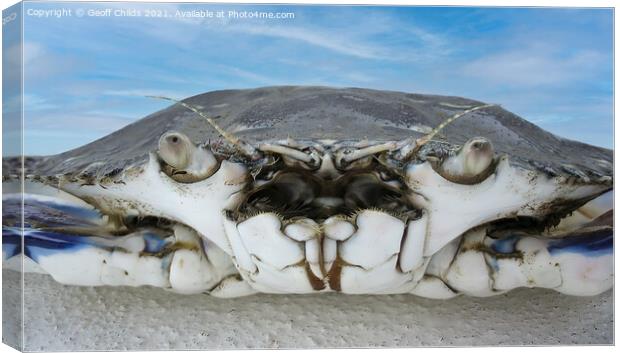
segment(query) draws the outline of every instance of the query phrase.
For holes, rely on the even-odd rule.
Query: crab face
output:
[[[154,226],[144,219],[159,219],[157,228],[169,237],[167,248],[175,257],[149,265],[162,267],[168,279],[157,283],[181,292],[208,291],[215,295],[232,296],[258,292],[281,293],[309,293],[335,291],[346,293],[410,293],[444,299],[460,293],[482,296],[496,294],[520,286],[548,287],[571,294],[595,294],[610,287],[613,279],[610,250],[613,230],[607,212],[612,206],[601,204],[611,188],[611,178],[603,176],[588,180],[524,168],[503,154],[496,154],[491,140],[476,136],[457,148],[427,137],[397,141],[305,140],[263,141],[248,151],[248,146],[232,141],[233,148],[216,143],[199,145],[179,131],[167,131],[159,137],[157,149],[150,152],[147,164],[126,170],[93,183],[85,183],[82,176],[60,176],[57,187],[95,207],[108,223],[116,219],[113,229],[129,238],[144,239],[144,229]],[[162,259],[162,247],[150,251],[145,240],[141,249],[131,251]],[[67,255],[46,263],[45,269],[56,273]],[[82,284],[63,274],[55,276],[65,282]],[[147,284],[138,279],[120,284]],[[142,265],[135,265],[130,272],[143,271]],[[581,274],[578,264],[592,269]]]

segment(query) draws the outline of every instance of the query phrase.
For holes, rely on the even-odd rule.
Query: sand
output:
[[[25,279],[25,350],[139,350],[267,348],[388,347],[500,345],[613,344],[613,297],[611,291],[592,297],[573,297],[542,289],[521,289],[499,296],[487,298],[458,297],[447,301],[425,299],[410,295],[362,296],[349,296],[334,294],[312,295],[258,295],[234,299],[219,299],[204,295],[183,296],[156,288],[102,287],[77,287],[60,285],[45,275],[27,273]],[[19,296],[10,296],[5,299],[3,325],[10,325],[17,312],[9,309],[19,307]],[[9,290],[18,284],[19,273],[6,269],[3,273]]]

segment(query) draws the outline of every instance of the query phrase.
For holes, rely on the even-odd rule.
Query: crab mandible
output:
[[[277,87],[264,89],[214,92],[188,99],[88,145],[56,156],[25,160],[25,225],[22,251],[18,213],[19,170],[3,175],[5,208],[3,253],[6,260],[22,253],[61,283],[80,285],[152,285],[183,293],[207,292],[215,296],[232,297],[257,293],[313,293],[334,291],[355,294],[409,293],[432,298],[449,298],[462,293],[475,296],[495,295],[517,287],[543,287],[574,295],[593,295],[611,288],[613,283],[612,152],[554,136],[496,106],[459,98],[354,89]],[[16,160],[5,159],[5,171],[12,168]],[[450,142],[441,141],[444,132]],[[224,140],[206,140],[218,136]]]

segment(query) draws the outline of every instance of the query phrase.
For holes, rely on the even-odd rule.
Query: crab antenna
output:
[[[409,151],[404,151],[402,159],[407,159],[416,152],[423,146],[427,143],[443,129],[450,124],[459,118],[470,113],[478,110],[495,106],[500,106],[497,104],[486,104],[471,108],[456,114],[448,118],[426,135],[413,141],[413,146],[409,143],[402,147],[404,149],[409,149]]]
[[[497,106],[497,104],[487,104],[471,108],[460,113],[458,113],[447,119],[434,129],[427,135],[421,138],[423,144],[429,141],[438,133],[447,126],[459,118],[465,115],[478,110],[490,107]]]
[[[145,97],[171,101],[181,105],[186,108],[196,113],[203,118],[225,139],[230,143],[236,147],[242,152],[246,155],[253,159],[254,159],[260,156],[260,152],[255,148],[246,142],[241,140],[237,137],[229,133],[218,125],[213,118],[209,117],[195,107],[188,104],[182,101],[172,98],[164,96],[158,96],[150,95]]]
[[[349,154],[345,155],[342,157],[344,161],[349,162],[372,155],[383,152],[393,150],[397,148],[397,144],[394,142],[388,142],[383,144],[375,145],[363,148],[356,150]]]
[[[258,147],[260,151],[267,152],[271,152],[279,154],[288,156],[304,162],[309,163],[313,161],[312,156],[296,149],[286,146],[279,145],[275,144],[263,144]]]

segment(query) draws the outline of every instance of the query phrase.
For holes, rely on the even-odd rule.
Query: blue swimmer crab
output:
[[[595,295],[613,287],[613,152],[556,136],[497,106],[462,98],[359,89],[340,89],[321,87],[270,87],[261,89],[216,91],[177,101],[173,105],[83,147],[47,157],[4,158],[3,256],[6,261],[25,255],[27,269],[46,272],[60,283],[76,285],[150,285],[181,293],[208,293],[222,298],[260,293],[321,293],[374,294],[408,293],[431,298],[450,298],[458,295],[491,296],[519,287],[542,287],[573,295]],[[22,175],[25,193],[20,194]]]

